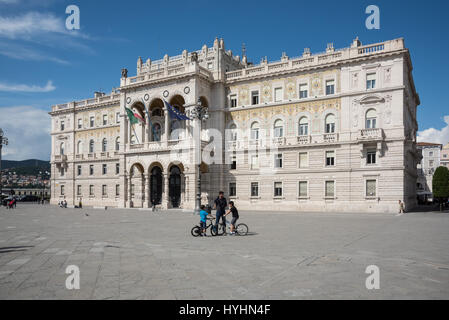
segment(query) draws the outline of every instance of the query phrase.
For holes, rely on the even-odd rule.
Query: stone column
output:
[[[148,189],[149,191],[148,184],[148,180],[149,182],[148,175],[143,175],[143,179],[142,198],[143,203],[142,206],[144,208],[148,208],[149,204]]]
[[[166,173],[164,173],[163,176],[163,180],[164,190],[162,198],[162,208],[166,209],[170,206],[169,201],[169,175]]]
[[[132,190],[131,185],[132,183],[131,174],[128,178],[128,190],[127,190],[128,192],[127,207],[130,208],[132,207],[131,202],[132,204]]]

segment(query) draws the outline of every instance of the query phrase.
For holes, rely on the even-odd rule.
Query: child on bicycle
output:
[[[203,205],[201,205],[200,210],[200,222],[201,232],[201,236],[206,236],[206,232],[207,216],[210,214],[205,210],[205,206]]]
[[[230,229],[230,234],[234,236],[235,232],[236,223],[239,218],[239,216],[237,208],[235,206],[233,201],[230,201],[229,204],[229,210],[225,213],[224,217],[225,217],[229,214],[232,213],[232,217]]]

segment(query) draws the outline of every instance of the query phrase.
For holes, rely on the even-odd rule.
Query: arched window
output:
[[[176,120],[173,120],[171,123],[171,140],[179,140],[180,138],[180,130],[179,130],[181,127],[180,121]]]
[[[153,126],[152,131],[152,141],[159,142],[157,141],[161,141],[161,125],[159,123],[155,123]]]
[[[151,116],[152,114],[152,117],[158,116],[162,116],[162,110],[159,108],[157,108],[153,110]]]
[[[65,145],[63,141],[60,145],[60,155],[64,155],[65,153]]]
[[[279,138],[283,137],[283,121],[280,119],[279,119],[275,121],[274,126],[274,136],[275,138]]]
[[[366,114],[366,129],[371,129],[376,128],[377,122],[377,114],[375,109],[369,109]]]
[[[230,141],[237,141],[238,136],[237,135],[237,126],[234,124],[233,123],[230,127]]]
[[[115,141],[115,151],[119,151],[120,147],[120,137],[117,137]]]
[[[77,147],[77,154],[82,154],[83,152],[83,145],[81,139],[79,142],[78,140]]]
[[[335,133],[335,117],[333,114],[329,114],[326,116],[325,123],[325,132],[328,133]]]
[[[307,136],[309,133],[309,126],[308,119],[307,117],[303,117],[299,120],[298,135],[301,136]]]
[[[94,151],[94,140],[92,140],[94,139],[90,140],[89,145],[89,153],[93,153]]]
[[[105,137],[102,141],[102,152],[106,152],[107,150],[107,140]]]
[[[260,127],[258,122],[253,122],[253,124],[251,126],[251,139],[254,140],[258,140],[259,138],[259,129]]]

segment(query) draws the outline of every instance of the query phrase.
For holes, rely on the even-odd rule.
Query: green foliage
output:
[[[438,167],[435,172],[433,176],[432,182],[433,194],[435,198],[448,198],[449,196],[449,169],[446,167]]]

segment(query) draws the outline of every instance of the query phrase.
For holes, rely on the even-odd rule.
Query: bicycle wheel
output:
[[[198,226],[194,226],[191,231],[192,236],[197,237],[201,235],[201,228]]]
[[[248,231],[249,230],[247,225],[242,223],[243,224],[238,224],[236,227],[236,233],[239,235],[243,236],[247,235]]]

